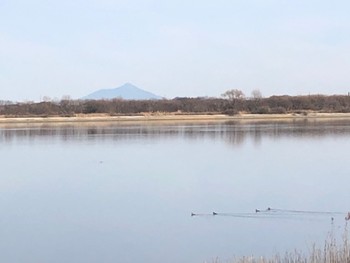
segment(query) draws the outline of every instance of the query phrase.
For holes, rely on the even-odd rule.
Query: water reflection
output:
[[[258,146],[264,138],[270,138],[277,139],[286,137],[305,138],[324,137],[328,136],[337,137],[350,135],[350,120],[324,120],[320,121],[314,120],[296,120],[294,121],[246,122],[234,121],[236,122],[200,123],[145,123],[131,124],[109,123],[72,124],[56,125],[51,124],[31,125],[0,125],[0,142],[10,142],[16,140],[38,140],[48,138],[51,140],[56,139],[65,142],[84,140],[95,141],[107,140],[124,141],[141,139],[146,140],[174,138],[178,137],[192,139],[201,139],[206,138],[215,140],[220,139],[232,145],[239,145],[244,143],[246,139],[251,139]]]

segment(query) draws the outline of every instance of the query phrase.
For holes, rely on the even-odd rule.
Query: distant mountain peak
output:
[[[114,90],[119,89],[119,90],[126,89],[141,90],[143,90],[139,88],[131,83],[127,83],[123,84],[123,85],[119,87],[114,89]]]
[[[141,89],[134,85],[130,83],[126,83],[121,86],[116,88],[110,89],[101,89],[86,96],[81,99],[88,100],[110,99],[117,98],[121,98],[127,100],[156,100],[161,99],[163,98],[159,96],[145,90]]]

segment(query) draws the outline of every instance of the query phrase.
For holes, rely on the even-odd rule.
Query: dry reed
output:
[[[348,234],[347,225],[346,223],[342,238],[342,242],[338,244],[336,239],[331,231],[329,236],[325,242],[323,248],[318,248],[315,244],[309,254],[305,254],[298,251],[290,252],[285,253],[283,256],[279,255],[276,255],[270,258],[249,256],[250,257],[245,257],[231,261],[229,263],[350,263],[350,248],[348,240]],[[217,260],[214,262],[218,262]]]

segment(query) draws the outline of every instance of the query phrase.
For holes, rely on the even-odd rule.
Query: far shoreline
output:
[[[215,122],[238,121],[265,121],[298,120],[309,120],[307,119],[322,120],[350,119],[350,113],[319,113],[313,112],[306,114],[289,113],[287,114],[247,114],[243,113],[235,115],[215,114],[168,114],[147,113],[138,115],[113,116],[106,114],[80,114],[70,117],[53,116],[47,117],[14,117],[0,116],[0,124],[35,124],[58,123],[56,124],[65,123],[94,123],[113,122],[117,123],[140,122]]]

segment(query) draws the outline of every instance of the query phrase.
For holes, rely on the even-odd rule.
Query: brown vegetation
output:
[[[310,112],[333,113],[346,113],[350,112],[350,96],[337,95],[331,96],[318,95],[300,96],[272,96],[268,98],[263,98],[257,95],[252,98],[247,98],[233,94],[232,96],[225,96],[228,98],[176,98],[169,100],[124,100],[120,99],[106,100],[71,100],[65,99],[58,102],[47,101],[36,103],[32,102],[24,103],[0,103],[0,115],[8,117],[23,117],[38,116],[42,117],[57,116],[69,117],[78,114],[92,114],[101,113],[108,114],[112,116],[125,115],[136,115],[144,113],[155,113],[198,114],[221,114],[234,115],[238,113],[265,114],[276,114],[295,113],[307,115]]]

